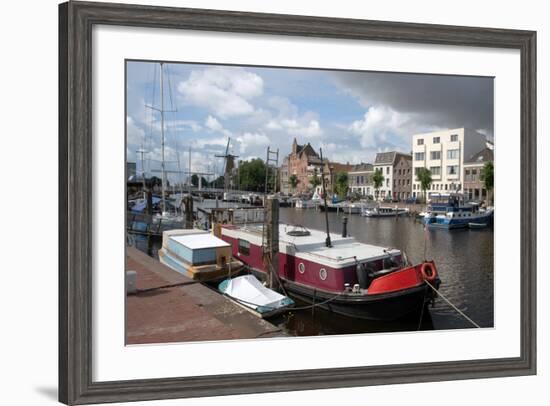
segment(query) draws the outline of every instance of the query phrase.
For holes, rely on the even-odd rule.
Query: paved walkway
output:
[[[137,271],[137,294],[127,296],[126,307],[126,344],[136,344],[219,340],[282,336],[284,335],[277,327],[257,317],[218,293],[199,283],[179,287],[159,288],[163,286],[190,281],[190,279],[174,271],[152,258],[132,247],[127,247],[127,270]],[[138,292],[148,288],[147,292]]]

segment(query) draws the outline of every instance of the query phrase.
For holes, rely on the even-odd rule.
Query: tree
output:
[[[320,178],[317,173],[317,168],[314,168],[314,173],[313,175],[309,180],[310,183],[313,188],[314,189],[322,183]]]
[[[426,191],[430,186],[432,182],[431,171],[426,168],[419,168],[416,177],[417,175],[417,181],[420,182],[420,186],[423,192],[424,198],[424,202],[426,202]]]
[[[487,201],[492,203],[493,198],[491,193],[494,187],[494,165],[492,161],[490,161],[485,163],[483,168],[481,169],[480,176],[480,180],[484,182],[485,189],[487,190]]]
[[[199,180],[199,179],[197,174],[193,174],[191,177],[191,184],[196,187],[198,186]]]
[[[294,191],[296,188],[299,182],[299,181],[298,177],[294,174],[288,178],[288,181],[290,185],[292,190]]]
[[[347,196],[348,186],[348,174],[345,172],[340,172],[336,174],[335,179],[335,191],[339,198],[343,199]]]
[[[266,166],[263,160],[258,158],[248,161],[242,161],[239,167],[240,187],[243,190],[255,192],[263,192],[265,187]]]
[[[224,178],[223,176],[219,176],[219,177],[211,182],[210,181],[210,186],[214,188],[218,188],[220,189],[224,187]]]
[[[379,193],[379,189],[382,185],[384,181],[384,177],[380,168],[377,168],[374,173],[372,177],[372,179],[375,191],[375,198],[378,198]]]

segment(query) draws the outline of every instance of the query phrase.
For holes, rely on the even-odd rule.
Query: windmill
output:
[[[229,153],[230,139],[229,137],[224,155],[215,155],[215,157],[220,158],[224,158],[224,191],[228,191],[230,189],[230,185],[231,175],[233,170],[235,166],[235,158],[238,158],[238,156]]]

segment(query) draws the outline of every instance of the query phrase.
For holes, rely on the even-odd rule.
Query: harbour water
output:
[[[434,229],[424,230],[423,224],[412,217],[367,218],[356,215],[346,215],[328,212],[330,232],[341,233],[343,216],[348,216],[348,234],[354,237],[361,242],[404,250],[411,262],[418,263],[425,258],[435,260],[442,283],[439,291],[458,308],[482,327],[493,327],[493,298],[493,229],[476,230],[462,229],[456,230]],[[327,312],[318,308],[291,312],[271,321],[289,335],[300,336],[402,331],[458,329],[474,327],[443,300],[438,297],[434,306],[422,314],[413,314],[409,318],[391,322],[377,322],[354,319]],[[280,208],[280,222],[298,225],[321,230],[325,229],[325,213],[313,209],[303,210],[292,208]],[[145,240],[137,240],[137,247],[145,251],[147,247]],[[155,242],[151,254],[155,256],[161,242]],[[298,302],[297,306],[306,305]]]
[[[410,261],[416,263],[424,259],[424,251],[427,259],[434,259],[442,282],[440,292],[458,308],[482,327],[493,327],[493,229],[478,230],[460,229],[456,230],[434,229],[424,230],[423,224],[412,217],[367,218],[356,215],[348,215],[348,233],[361,242],[377,245],[397,248],[405,251]],[[429,307],[429,312],[423,314],[421,324],[419,315],[412,315],[408,319],[391,322],[376,322],[350,319],[316,309],[314,313],[310,311],[299,311],[289,315],[278,321],[278,325],[291,335],[346,334],[351,333],[405,331],[423,330],[467,328],[474,327],[439,297],[433,307]],[[314,210],[298,210],[291,208],[280,208],[280,222],[291,223],[322,230],[326,229],[324,213]],[[332,212],[328,212],[330,232],[341,233],[343,215]]]

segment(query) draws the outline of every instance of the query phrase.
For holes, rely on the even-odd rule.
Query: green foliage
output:
[[[309,179],[309,181],[311,185],[314,189],[322,183],[321,178],[318,176],[317,171],[317,167],[316,169],[315,167],[313,176]]]
[[[426,191],[430,186],[432,182],[431,171],[426,168],[419,168],[417,174],[417,181],[420,182],[420,186],[422,190],[424,195],[424,199],[426,199]]]
[[[266,167],[264,161],[258,158],[248,161],[244,161],[240,162],[239,170],[240,182],[240,189],[253,192],[264,192],[265,183]]]
[[[297,186],[299,182],[299,181],[298,177],[294,174],[288,178],[288,181],[290,185],[292,190],[294,190]]]
[[[485,163],[480,173],[480,178],[484,183],[485,187],[487,191],[491,191],[494,187],[494,165],[492,161],[490,161]]]
[[[223,176],[219,176],[219,177],[211,182],[210,181],[210,186],[214,188],[220,188],[220,189],[224,187],[224,178]]]
[[[347,196],[348,186],[348,174],[345,172],[340,172],[336,174],[335,179],[335,191],[338,196],[343,199]]]
[[[197,174],[193,174],[191,178],[191,184],[196,187],[198,186],[199,180],[198,176]]]
[[[377,168],[374,172],[372,178],[373,184],[376,191],[376,196],[378,196],[378,192],[379,188],[383,185],[384,179],[384,177],[381,169]]]

